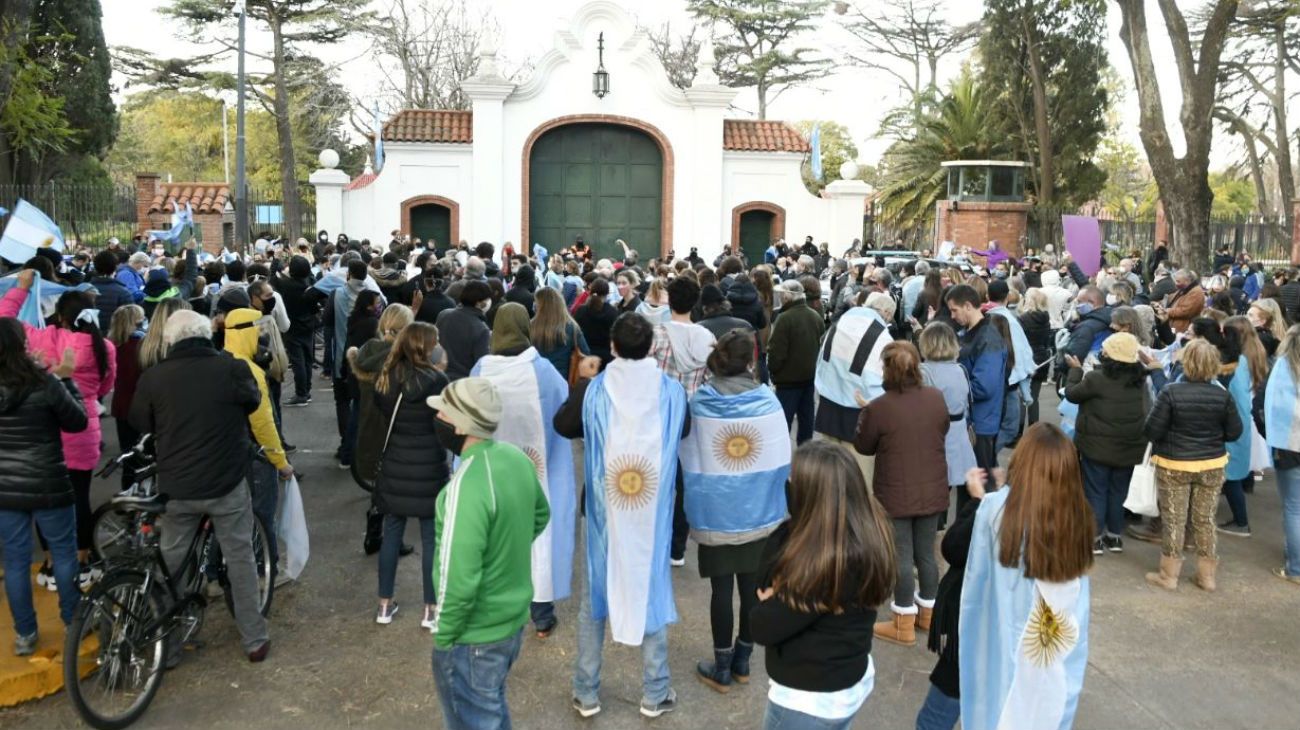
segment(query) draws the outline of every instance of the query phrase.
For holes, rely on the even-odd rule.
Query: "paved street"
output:
[[[312,558],[300,582],[277,591],[272,616],[273,651],[266,664],[249,665],[240,653],[233,623],[219,603],[210,610],[203,636],[208,645],[168,675],[139,728],[417,728],[442,727],[430,673],[430,637],[419,630],[419,559],[403,559],[396,592],[403,608],[390,627],[374,624],[376,559],[363,556],[360,547],[366,496],[331,459],[336,442],[330,393],[322,385],[307,409],[285,409],[287,437],[301,448],[293,463],[306,475],[302,485],[312,537]],[[1296,628],[1300,590],[1269,575],[1269,569],[1280,562],[1281,540],[1278,498],[1270,476],[1250,499],[1254,538],[1221,538],[1219,593],[1209,596],[1185,582],[1176,595],[1155,592],[1142,578],[1157,563],[1157,547],[1128,540],[1123,556],[1101,556],[1094,571],[1090,663],[1076,727],[1088,730],[1300,728],[1300,632]],[[591,721],[580,721],[569,706],[577,600],[559,605],[560,627],[548,641],[529,638],[510,680],[510,700],[517,728],[644,728],[649,723],[638,715],[640,660],[636,648],[608,646],[602,690],[603,712]],[[687,567],[674,572],[680,622],[670,630],[671,666],[681,708],[653,724],[667,728],[749,728],[761,725],[766,682],[759,650],[751,683],[721,697],[694,679],[694,664],[709,652],[708,583],[698,577],[692,550]],[[921,645],[908,649],[878,644],[873,653],[877,670],[876,689],[857,719],[857,728],[909,728],[927,690],[932,657]],[[81,727],[64,693],[0,713],[0,726],[14,730]],[[112,489],[99,483],[95,501],[104,500]]]

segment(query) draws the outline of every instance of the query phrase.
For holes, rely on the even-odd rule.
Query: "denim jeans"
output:
[[[1281,498],[1286,561],[1285,572],[1288,577],[1300,577],[1300,467],[1288,469],[1278,469],[1275,474]]]
[[[554,628],[557,622],[554,606],[554,602],[532,602],[530,605],[530,612],[531,620],[535,627],[539,631],[547,631]]]
[[[75,508],[71,505],[66,507],[34,510],[0,510],[0,539],[3,545],[5,576],[4,585],[16,633],[22,637],[37,632],[37,617],[33,604],[31,567],[33,538],[31,526],[34,519],[48,543],[52,558],[52,567],[58,587],[60,614],[65,625],[70,623],[81,596],[78,582],[79,568],[75,535],[76,525]]]
[[[600,676],[606,621],[594,619],[591,614],[590,591],[586,589],[582,598],[578,626],[578,647],[575,665],[574,697],[585,704],[596,704],[599,699]],[[657,705],[668,697],[670,690],[670,677],[668,657],[667,627],[645,635],[641,646],[643,669],[643,702],[650,705]]]
[[[764,730],[849,730],[852,725],[854,716],[836,720],[820,718],[773,703],[768,700],[763,726]]]
[[[775,393],[783,409],[788,428],[792,426],[797,417],[798,427],[796,434],[796,443],[801,444],[811,439],[813,433],[815,402],[816,398],[814,384],[808,384],[801,387],[777,387]]]
[[[961,703],[959,698],[949,697],[932,684],[916,719],[916,730],[952,730],[960,719],[961,713]]]
[[[384,514],[381,549],[379,555],[378,584],[378,597],[384,599],[390,599],[394,596],[396,574],[404,532],[408,518]],[[436,601],[436,594],[432,579],[432,569],[436,542],[434,518],[417,518],[421,536],[421,569],[423,581],[423,603],[432,606]]]
[[[1008,386],[1005,393],[1000,425],[996,440],[996,447],[998,451],[1011,445],[1017,438],[1019,433],[1023,407],[1023,400],[1019,384]]]
[[[1245,486],[1247,482],[1253,480],[1253,476],[1248,474],[1245,479],[1225,479],[1222,490],[1232,514],[1233,522],[1240,527],[1245,527],[1249,526],[1245,493]]]
[[[311,368],[314,357],[314,337],[312,332],[299,333],[291,329],[283,338],[286,351],[294,377],[294,387],[295,395],[299,397],[309,397],[311,390]]]
[[[263,458],[253,458],[250,463],[247,473],[253,512],[262,523],[267,533],[266,538],[273,565],[278,565],[277,521],[279,490],[279,476],[275,467]]]
[[[432,668],[439,699],[443,709],[445,727],[449,730],[508,730],[511,726],[510,715],[506,700],[506,681],[509,671],[519,655],[522,642],[522,629],[503,641],[486,644],[469,644],[455,645],[451,650],[433,649]]]
[[[1102,464],[1080,454],[1081,469],[1086,496],[1092,508],[1096,522],[1095,536],[1100,536],[1104,534],[1114,536],[1122,535],[1125,527],[1123,504],[1127,497],[1129,484],[1132,478],[1133,466],[1116,467]]]

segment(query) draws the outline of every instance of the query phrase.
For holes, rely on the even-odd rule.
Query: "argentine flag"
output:
[[[684,472],[684,505],[689,524],[696,533],[738,534],[773,528],[787,516],[785,488],[791,465],[791,449],[788,429],[780,403],[771,390],[761,387],[733,395],[724,395],[706,383],[690,401],[691,432],[681,445],[681,461]]]
[[[374,145],[374,169],[376,173],[381,172],[384,164],[384,152],[382,136],[383,127],[378,104],[376,101],[372,108],[372,124],[375,142]]]
[[[59,297],[67,290],[84,291],[95,289],[87,282],[71,288],[55,282],[46,281],[36,272],[30,293],[25,299],[16,318],[33,327],[40,329],[45,328],[45,313],[52,313]],[[0,279],[0,296],[4,295],[17,286],[18,271],[16,271]]]
[[[21,198],[12,213],[0,239],[0,257],[15,263],[22,263],[36,255],[38,249],[48,247],[61,252],[65,246],[63,235],[58,226],[38,208]]]

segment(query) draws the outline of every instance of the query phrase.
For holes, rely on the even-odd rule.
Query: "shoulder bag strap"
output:
[[[402,402],[404,391],[400,390],[387,431],[383,449],[380,454],[385,453],[390,439],[392,430]]]

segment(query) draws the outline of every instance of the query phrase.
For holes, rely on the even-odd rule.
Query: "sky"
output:
[[[768,118],[793,121],[810,118],[836,121],[848,127],[859,150],[859,162],[875,165],[891,141],[876,135],[883,114],[905,100],[895,81],[886,73],[836,64],[836,73],[810,87],[790,89],[769,105]],[[500,23],[503,68],[528,58],[536,59],[549,49],[559,19],[569,17],[585,0],[468,0],[472,8],[489,7]],[[195,51],[179,26],[156,12],[167,0],[102,0],[105,34],[109,46],[145,47],[162,57],[181,57]],[[1159,17],[1156,0],[1146,0],[1155,60],[1164,99],[1169,132],[1178,153],[1182,150],[1181,131],[1176,122],[1180,97],[1171,48]],[[368,40],[361,38],[317,49],[316,54],[327,63],[340,66],[340,81],[368,108],[372,101],[366,90],[373,85],[373,67],[366,62],[370,52]],[[1132,69],[1119,36],[1120,18],[1116,3],[1108,3],[1108,57],[1128,89],[1119,110],[1123,136],[1140,150],[1136,96],[1132,88]],[[690,21],[683,0],[621,1],[645,26],[656,27],[666,21],[684,29]],[[977,19],[982,12],[982,3],[965,0],[944,0],[950,22],[957,26]],[[852,42],[831,30],[819,33],[813,42],[824,44],[824,53],[833,60],[842,56],[843,43]],[[1224,166],[1234,159],[1238,148],[1222,135],[1216,135],[1214,167]],[[738,96],[730,116],[752,116],[757,106],[753,91]],[[269,47],[269,35],[250,29],[249,48],[253,52]],[[940,75],[946,79],[959,73],[962,58],[954,57],[945,62]],[[829,11],[822,22],[830,27],[840,19]],[[374,0],[376,11],[388,7],[388,0]],[[119,100],[136,89],[119,88]],[[868,7],[871,0],[855,0],[861,7]],[[1192,3],[1182,0],[1179,5],[1190,8]],[[228,71],[235,71],[233,57]]]

